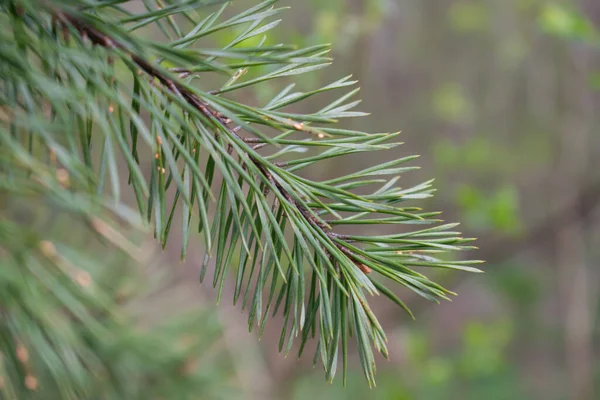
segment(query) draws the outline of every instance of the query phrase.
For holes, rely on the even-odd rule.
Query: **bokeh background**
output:
[[[300,361],[277,354],[278,322],[274,320],[261,341],[247,331],[246,318],[226,300],[215,311],[224,327],[225,344],[237,358],[236,378],[245,398],[302,399],[488,399],[572,399],[591,400],[600,398],[600,268],[600,172],[597,159],[600,155],[600,0],[549,1],[545,0],[283,0],[279,5],[291,5],[270,41],[307,44],[332,43],[333,66],[296,80],[301,87],[323,85],[350,73],[361,82],[362,111],[371,112],[371,116],[343,122],[346,126],[372,132],[401,131],[405,144],[384,156],[392,158],[420,153],[420,170],[405,177],[407,185],[435,178],[438,194],[424,205],[431,210],[442,210],[447,221],[461,221],[464,235],[478,237],[479,250],[467,256],[485,260],[485,274],[438,273],[434,278],[460,294],[450,303],[435,305],[406,292],[404,299],[415,310],[416,322],[384,301],[374,306],[388,332],[391,360],[378,362],[378,389],[369,390],[356,361],[350,368],[347,388],[342,388],[341,379],[326,385],[321,368],[312,368],[312,356]],[[204,255],[199,238],[186,263],[177,268],[181,277],[173,281],[180,299],[214,305],[215,294],[208,283],[197,289],[197,274]],[[381,161],[379,153],[327,163],[310,172],[312,178],[320,179]],[[262,105],[286,83],[270,82],[257,88],[245,101]],[[180,248],[173,239],[161,257],[177,266]],[[255,3],[249,0],[237,0],[232,7],[242,9]],[[162,310],[168,311],[170,302],[160,302]]]

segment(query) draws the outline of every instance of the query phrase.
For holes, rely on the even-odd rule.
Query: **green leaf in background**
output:
[[[487,196],[474,186],[466,185],[461,185],[457,191],[457,202],[468,221],[481,229],[490,227],[491,226],[505,234],[515,234],[519,232],[521,227],[518,211],[518,195],[515,188],[508,185],[498,188],[494,194]]]
[[[490,28],[490,18],[488,9],[480,2],[469,0],[471,1],[459,1],[452,3],[449,10],[448,17],[450,24],[455,31],[462,32],[474,33]]]
[[[593,90],[598,91],[600,91],[600,72],[594,72],[590,77],[590,84]]]
[[[455,82],[448,82],[437,88],[433,95],[433,108],[437,115],[444,120],[453,123],[464,123],[469,121],[473,116],[473,108],[463,86]]]
[[[598,45],[598,33],[590,21],[574,8],[564,4],[552,2],[547,4],[543,7],[539,17],[539,23],[542,29],[549,34],[568,39],[577,39],[594,45]]]
[[[477,322],[470,323],[464,328],[463,342],[466,350],[463,354],[463,358],[461,362],[461,372],[467,376],[474,377],[481,377],[492,374],[506,366],[505,362],[504,352],[513,334],[513,326],[510,320],[501,320],[488,324]]]

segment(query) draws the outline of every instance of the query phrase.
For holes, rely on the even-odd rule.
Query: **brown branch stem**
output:
[[[252,150],[256,150],[267,145],[262,138],[251,137],[241,138],[237,132],[241,129],[240,125],[234,128],[226,126],[232,121],[223,114],[212,109],[195,94],[181,84],[167,76],[140,56],[134,53],[117,40],[89,25],[78,17],[59,11],[54,11],[55,17],[65,26],[69,24],[78,30],[82,37],[86,37],[96,45],[111,49],[118,49],[127,54],[136,65],[153,78],[158,80],[163,86],[177,96],[184,99],[187,103],[202,113],[206,118],[217,121],[228,130],[231,134],[245,143],[252,144]],[[324,233],[340,251],[355,263],[360,262],[356,255],[347,247],[339,242],[343,242],[343,236],[335,233],[328,226],[321,222],[305,207],[296,200],[274,177],[271,171],[262,163],[250,154],[246,154],[259,170],[265,179],[269,181],[286,200],[294,207],[310,225]],[[172,69],[176,72],[186,73],[185,69]],[[285,165],[282,163],[277,166]]]

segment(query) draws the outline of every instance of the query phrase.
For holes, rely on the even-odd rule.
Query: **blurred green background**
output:
[[[248,330],[239,310],[224,302],[218,307],[229,343],[244,351],[237,374],[246,398],[309,399],[550,399],[600,399],[600,269],[596,266],[600,260],[600,172],[594,158],[600,156],[600,27],[600,0],[549,1],[545,0],[284,0],[279,5],[291,5],[270,41],[301,44],[332,43],[333,66],[297,81],[301,87],[322,85],[352,73],[361,83],[362,110],[371,116],[343,122],[347,126],[374,132],[402,130],[405,144],[384,157],[393,158],[419,153],[421,170],[408,175],[411,184],[435,177],[438,194],[424,206],[431,210],[444,210],[444,220],[461,222],[464,235],[478,237],[479,250],[471,256],[486,260],[484,275],[436,273],[438,281],[460,294],[450,303],[435,305],[406,292],[405,299],[418,318],[414,321],[385,301],[375,302],[375,309],[388,332],[391,360],[378,362],[378,388],[369,390],[356,361],[350,372],[346,389],[338,378],[333,385],[325,384],[320,368],[313,369],[311,357],[296,361],[277,354],[278,322],[274,321],[260,342]],[[378,153],[324,164],[310,173],[315,180],[382,161]],[[249,104],[263,104],[286,83],[273,81],[247,94]],[[193,287],[203,253],[198,247],[183,267]],[[178,261],[179,245],[171,242],[164,257]],[[200,289],[208,302],[216,296],[208,284]],[[250,0],[237,0],[233,8],[243,9],[255,3]]]

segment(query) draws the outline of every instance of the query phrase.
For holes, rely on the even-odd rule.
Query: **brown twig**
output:
[[[79,31],[82,37],[87,37],[93,44],[111,49],[117,49],[127,54],[136,65],[154,79],[158,80],[163,86],[177,96],[184,99],[187,103],[202,113],[206,118],[217,121],[232,135],[246,143],[253,144],[252,151],[268,145],[263,139],[252,137],[241,138],[237,133],[243,128],[239,126],[232,128],[227,126],[232,122],[225,115],[211,108],[208,104],[204,102],[194,93],[179,83],[173,80],[141,57],[128,49],[119,41],[89,25],[78,17],[59,11],[55,11],[55,18],[65,26],[70,25]],[[338,249],[355,263],[364,273],[368,273],[366,269],[356,254],[343,244],[343,237],[332,231],[325,223],[321,221],[307,208],[294,199],[291,193],[280,184],[266,166],[250,154],[246,154],[258,169],[266,180],[270,182],[277,190],[281,196],[287,200],[313,228],[319,230],[327,236]],[[187,73],[185,69],[171,69],[176,72]],[[301,130],[303,124],[296,124],[294,126]],[[280,163],[276,165],[284,167],[285,163]],[[228,151],[232,149],[230,144]]]

